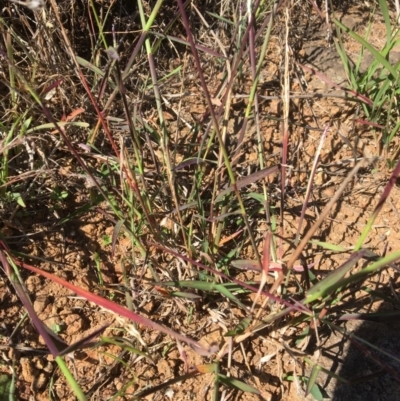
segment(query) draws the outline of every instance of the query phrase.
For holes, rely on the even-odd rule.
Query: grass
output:
[[[373,27],[373,24],[372,19],[367,26],[366,33],[364,38],[348,28],[339,21],[335,21],[339,38],[345,33],[349,35],[361,45],[361,50],[353,66],[343,46],[343,41],[339,39],[337,48],[347,72],[351,87],[356,91],[367,96],[374,101],[370,105],[363,103],[363,110],[365,114],[366,120],[359,122],[375,127],[379,127],[380,130],[378,143],[384,147],[386,151],[390,148],[400,126],[398,122],[398,116],[395,109],[399,92],[398,86],[399,69],[399,65],[391,60],[391,55],[395,47],[399,45],[398,29],[391,21],[387,2],[383,0],[379,0],[379,10],[382,14],[384,20],[386,31],[386,37],[382,49],[377,49],[367,41]],[[373,60],[363,72],[361,63],[365,54],[369,52],[372,56]],[[388,161],[391,167],[394,167],[398,153],[398,149],[389,153],[395,157]],[[375,11],[371,15],[371,19],[373,18]]]
[[[77,400],[93,399],[96,387],[114,380],[114,367],[120,368],[122,384],[107,399],[129,396],[138,399],[203,376],[211,385],[210,399],[218,400],[241,391],[269,398],[245,354],[260,335],[277,342],[296,368],[280,374],[277,389],[292,381],[300,392],[322,399],[318,376],[321,371],[340,381],[351,382],[323,366],[310,344],[315,338],[317,351],[322,351],[319,336],[326,326],[358,341],[340,325],[341,320],[377,318],[375,313],[350,315],[347,297],[361,285],[369,287],[371,278],[388,269],[396,270],[400,251],[387,251],[377,244],[366,246],[366,240],[374,236],[375,223],[388,201],[399,177],[397,122],[398,66],[387,61],[398,40],[386,2],[378,1],[387,33],[385,45],[380,51],[336,20],[335,43],[350,81],[345,93],[361,108],[363,126],[373,127],[391,168],[379,199],[369,194],[369,201],[375,205],[357,238],[346,238],[350,246],[330,242],[328,221],[355,186],[357,178],[369,179],[380,160],[355,155],[349,164],[342,162],[340,179],[329,201],[323,199],[316,178],[327,163],[325,151],[333,129],[310,120],[321,137],[306,166],[306,186],[293,196],[289,183],[304,166],[295,151],[297,134],[308,144],[309,138],[292,123],[304,105],[294,104],[291,31],[298,12],[311,11],[306,4],[289,10],[282,1],[256,1],[249,10],[243,3],[223,2],[204,9],[201,3],[157,1],[152,3],[138,2],[136,6],[119,1],[108,4],[76,2],[75,20],[66,6],[50,1],[43,10],[30,11],[20,5],[9,5],[7,16],[0,18],[4,38],[0,47],[3,101],[0,183],[3,227],[0,244],[0,259],[9,291],[15,293],[31,319],[24,324],[33,326],[57,364],[57,374],[51,379],[68,383]],[[104,325],[70,345],[51,330],[37,312],[25,283],[29,271],[88,301],[83,309],[95,317],[105,310],[129,320]],[[97,288],[80,286],[70,280],[76,272],[63,254],[50,256],[49,233],[54,232],[62,237],[64,250],[72,236],[68,231],[77,222],[88,223],[95,216],[111,229],[104,234],[91,233],[82,248],[91,255],[83,264],[96,276]],[[106,372],[91,388],[75,371],[67,356],[89,348],[113,359]],[[149,387],[130,391],[140,380],[135,364],[145,360],[148,367],[176,351],[182,368],[165,382],[154,378]],[[263,72],[268,68],[278,42],[280,47],[280,84],[276,84],[279,112],[270,119],[265,117]],[[361,56],[353,66],[345,50],[345,32],[375,57],[367,71],[360,73]],[[0,390],[18,400],[18,358],[3,362],[12,374],[0,382]],[[188,328],[210,319],[224,334],[211,344],[198,341],[201,330],[188,334]],[[293,235],[285,222],[300,195],[303,205]],[[320,273],[317,260],[337,257],[340,262],[329,274]],[[148,332],[169,340],[165,350],[152,352]],[[236,375],[240,364],[235,353],[242,354],[250,379]],[[110,286],[106,265],[121,270]],[[374,355],[374,361],[395,376],[392,366]],[[53,380],[49,387],[49,399],[60,399]],[[330,84],[330,78],[307,66],[303,67]],[[151,311],[145,316],[146,304],[158,311],[170,307],[166,315]],[[82,17],[89,16],[84,37]],[[307,351],[295,358],[292,350]],[[284,334],[287,329],[292,333],[288,342]],[[17,332],[23,337],[21,327],[15,323]],[[312,200],[322,206],[314,210]],[[60,277],[60,269],[70,277]],[[275,40],[282,31],[281,43]],[[4,337],[10,345],[12,336]]]

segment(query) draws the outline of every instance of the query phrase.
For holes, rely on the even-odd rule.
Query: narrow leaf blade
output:
[[[219,381],[228,386],[232,388],[238,389],[245,392],[256,394],[260,394],[259,390],[239,380],[232,377],[228,377],[224,375],[218,374],[218,381]]]

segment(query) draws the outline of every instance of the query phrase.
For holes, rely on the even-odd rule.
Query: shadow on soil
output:
[[[367,377],[369,378],[356,384],[350,384],[338,383],[333,394],[332,400],[337,401],[366,401],[396,401],[400,400],[400,382],[377,363],[359,347],[359,344],[371,351],[371,355],[386,364],[386,369],[393,369],[399,377],[400,369],[400,362],[396,362],[390,356],[377,351],[373,350],[369,347],[359,343],[356,345],[351,343],[339,373],[341,376],[353,382],[360,378]],[[388,353],[394,357],[400,358],[400,342],[398,341],[400,329],[400,319],[398,317],[397,321],[385,322],[365,322],[354,332],[357,336],[367,341],[371,344]]]
[[[351,341],[337,333],[329,335],[325,345],[322,357],[325,367],[330,367],[330,371],[345,379],[350,383],[342,383],[324,374],[321,375],[319,383],[332,401],[400,401],[400,393],[400,343],[399,339],[400,327],[400,315],[384,321],[357,321],[353,320],[346,322],[345,326],[347,330],[355,335],[356,339]],[[393,310],[393,304],[384,302],[377,312],[385,312]],[[369,342],[372,347],[364,343]],[[376,347],[379,351],[372,348]]]

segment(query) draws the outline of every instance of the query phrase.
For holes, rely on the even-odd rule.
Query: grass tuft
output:
[[[61,3],[36,1],[6,3],[0,21],[1,41],[0,201],[1,207],[0,261],[5,292],[1,348],[26,350],[12,342],[17,339],[32,341],[38,351],[49,354],[58,366],[50,381],[30,386],[32,392],[49,394],[49,399],[94,399],[103,387],[105,399],[138,399],[162,392],[172,399],[180,389],[199,381],[207,389],[202,399],[228,399],[245,392],[250,397],[293,399],[295,393],[321,400],[325,395],[320,378],[323,373],[347,385],[363,379],[346,379],[326,366],[323,354],[327,332],[340,334],[382,369],[398,379],[394,355],[348,331],[342,322],[356,319],[377,322],[395,319],[398,313],[371,310],[376,301],[398,303],[393,275],[398,273],[398,239],[387,238],[396,232],[398,182],[400,171],[398,133],[399,64],[390,58],[399,43],[398,30],[387,2],[378,0],[379,9],[371,10],[365,37],[338,19],[339,5],[322,11],[314,2],[290,5],[286,1],[224,2],[117,1]],[[302,49],[309,31],[318,32],[320,23],[327,27],[349,82],[337,82],[325,71],[310,63]],[[24,399],[20,360],[15,354],[3,359],[0,369],[0,396]],[[66,311],[83,319],[78,337],[69,324],[51,321]],[[381,49],[368,42],[378,18],[385,31]],[[306,80],[318,79],[336,92],[307,89]],[[30,319],[9,317],[7,310],[21,304]],[[342,210],[356,208],[363,209],[356,221],[346,222]],[[97,359],[101,367],[88,378],[85,361]],[[261,365],[276,379],[273,387],[262,382]],[[354,62],[348,52],[349,40],[362,48]],[[359,299],[362,291],[370,308],[353,307],[352,298]],[[384,242],[375,240],[382,225],[387,229]],[[345,138],[341,128],[353,124],[352,134]],[[373,59],[366,69],[361,67],[368,52]],[[371,129],[378,150],[370,146],[370,133]],[[337,29],[330,30],[330,17]],[[369,181],[373,190],[364,189]]]

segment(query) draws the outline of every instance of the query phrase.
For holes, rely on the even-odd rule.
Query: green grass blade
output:
[[[400,259],[400,251],[396,251],[375,262],[349,277],[342,280],[336,288],[350,284],[358,281],[365,278],[368,275],[376,272],[382,268]]]
[[[323,249],[330,250],[336,252],[341,252],[341,253],[349,251],[348,250],[348,249],[343,247],[343,246],[338,245],[316,240],[311,240],[310,243],[314,245],[322,247]]]
[[[379,63],[385,67],[392,75],[395,79],[397,77],[397,73],[396,69],[392,66],[388,60],[387,61],[383,55],[378,51],[369,43],[357,34],[344,25],[340,22],[340,21],[336,20],[334,22],[342,29],[369,51]]]
[[[246,310],[246,308],[244,304],[237,299],[225,286],[219,284],[215,286],[215,289],[221,293],[223,295],[229,299],[234,302],[239,306],[245,310]]]
[[[316,400],[322,400],[323,398],[318,388],[318,386],[315,386],[318,375],[321,370],[320,366],[318,365],[314,365],[312,369],[312,371],[307,383],[306,392],[305,396],[306,396],[311,393]],[[314,387],[316,387],[318,391],[316,391]]]
[[[208,14],[211,16],[224,23],[234,26],[235,24],[234,22],[223,17],[217,14],[207,11],[207,15]]]
[[[0,374],[0,400],[9,401],[15,401],[15,399],[14,395],[12,391],[12,381],[13,381],[12,377],[11,377],[6,374]]]
[[[87,399],[85,395],[68,368],[65,363],[63,359],[59,356],[58,355],[55,359],[56,362],[71,388],[79,401],[87,401]]]
[[[31,128],[25,132],[28,133],[32,133],[40,130],[44,130],[55,129],[56,125],[52,123],[47,123]],[[88,128],[89,124],[85,122],[65,122],[61,121],[56,124],[60,127],[74,126],[82,128]]]
[[[78,56],[76,57],[78,62],[81,66],[90,70],[95,73],[101,77],[105,77],[105,73],[99,68],[94,65],[88,61]]]
[[[383,17],[385,22],[386,30],[386,45],[389,45],[391,40],[392,34],[392,27],[390,19],[388,7],[387,2],[386,0],[379,0],[379,3]]]
[[[232,377],[228,377],[224,375],[218,374],[217,378],[219,382],[220,382],[232,388],[238,389],[245,392],[256,394],[260,394],[259,390],[239,380]]]
[[[365,250],[364,250],[353,253],[347,261],[314,286],[306,293],[305,304],[315,301],[316,299],[325,297],[339,287],[338,284],[341,280],[348,272],[361,258],[365,257],[369,253]]]

